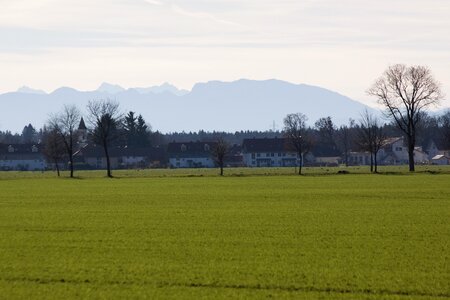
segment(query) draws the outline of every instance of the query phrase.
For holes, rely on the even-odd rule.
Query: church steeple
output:
[[[86,145],[87,145],[87,140],[88,136],[87,132],[87,128],[84,121],[83,117],[82,116],[77,130],[78,134],[78,144],[82,147]]]
[[[84,121],[83,117],[82,116],[79,124],[78,130],[87,130],[87,128]]]

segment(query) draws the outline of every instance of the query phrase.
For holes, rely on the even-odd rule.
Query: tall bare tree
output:
[[[88,119],[93,128],[91,134],[94,143],[102,147],[104,150],[107,166],[107,176],[112,177],[109,149],[111,143],[119,137],[119,132],[118,130],[121,125],[121,121],[122,115],[119,110],[119,103],[109,99],[99,100],[89,101],[87,108],[89,115]]]
[[[378,119],[372,114],[365,110],[361,117],[359,131],[359,143],[361,147],[365,150],[370,152],[370,171],[377,173],[378,171],[378,153],[385,143],[386,137],[384,133],[383,128],[379,123]]]
[[[225,161],[225,157],[229,150],[229,144],[221,137],[217,139],[216,144],[212,149],[212,153],[215,163],[219,166],[220,170],[220,176],[223,176],[223,172]]]
[[[43,153],[47,161],[55,166],[58,178],[60,175],[60,169],[59,164],[63,158],[66,153],[64,142],[60,134],[54,129],[50,130],[43,130]]]
[[[52,115],[49,121],[49,128],[57,133],[61,138],[65,147],[67,155],[69,160],[70,176],[72,179],[74,176],[74,166],[73,159],[77,138],[77,134],[76,130],[81,118],[80,112],[76,106],[72,105],[65,105],[62,110],[62,111],[54,115]]]
[[[405,134],[407,140],[409,164],[409,171],[415,171],[414,158],[414,150],[416,143],[417,127],[420,122],[424,112],[428,107],[437,105],[443,97],[439,84],[433,77],[429,68],[422,66],[412,66],[408,67],[402,64],[398,64],[389,67],[383,74],[367,91],[368,94],[376,97],[379,103],[385,107],[387,115],[391,117],[400,130]]]
[[[301,175],[302,173],[303,159],[305,153],[310,150],[311,142],[308,133],[306,124],[307,118],[305,114],[299,113],[295,113],[289,114],[284,118],[284,135],[287,139],[291,147],[296,151],[298,158],[298,165],[299,169],[298,174]]]

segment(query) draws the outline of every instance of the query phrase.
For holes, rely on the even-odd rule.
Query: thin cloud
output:
[[[176,13],[180,15],[186,16],[199,19],[204,19],[214,21],[214,22],[228,25],[237,26],[241,26],[240,24],[230,21],[218,18],[215,16],[211,14],[203,12],[198,12],[188,11],[184,9],[177,5],[171,4],[171,9]]]
[[[156,0],[144,0],[145,2],[149,4],[154,5],[160,6],[164,4],[163,2]]]

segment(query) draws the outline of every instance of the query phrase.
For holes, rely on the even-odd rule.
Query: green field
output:
[[[425,168],[413,175],[389,171],[381,175],[361,174],[363,169],[352,169],[349,175],[335,175],[337,169],[306,169],[307,176],[294,176],[292,169],[226,170],[227,177],[214,176],[218,170],[156,170],[115,172],[118,178],[106,179],[103,172],[78,172],[78,179],[54,178],[54,173],[0,173],[0,299],[142,298],[163,299],[295,298],[302,299],[450,299],[450,174],[446,170]]]

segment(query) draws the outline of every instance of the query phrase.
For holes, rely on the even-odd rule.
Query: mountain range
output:
[[[301,112],[308,116],[311,125],[321,117],[331,116],[336,125],[348,123],[349,118],[359,119],[361,113],[366,109],[377,112],[371,108],[359,102],[325,88],[303,84],[296,84],[274,79],[261,81],[241,79],[233,82],[212,81],[195,84],[191,91],[181,90],[168,83],[162,85],[145,88],[133,88],[125,89],[118,85],[103,83],[96,91],[80,91],[67,87],[62,87],[50,93],[23,87],[16,91],[0,95],[0,130],[5,131],[20,132],[29,123],[38,128],[45,124],[51,113],[56,113],[66,104],[75,104],[84,112],[89,100],[109,98],[118,101],[123,112],[131,110],[143,115],[146,121],[151,124],[154,130],[159,130],[163,132],[208,130],[227,131],[254,130],[265,130],[272,129],[275,123],[275,129],[282,129],[283,118],[289,113]]]

